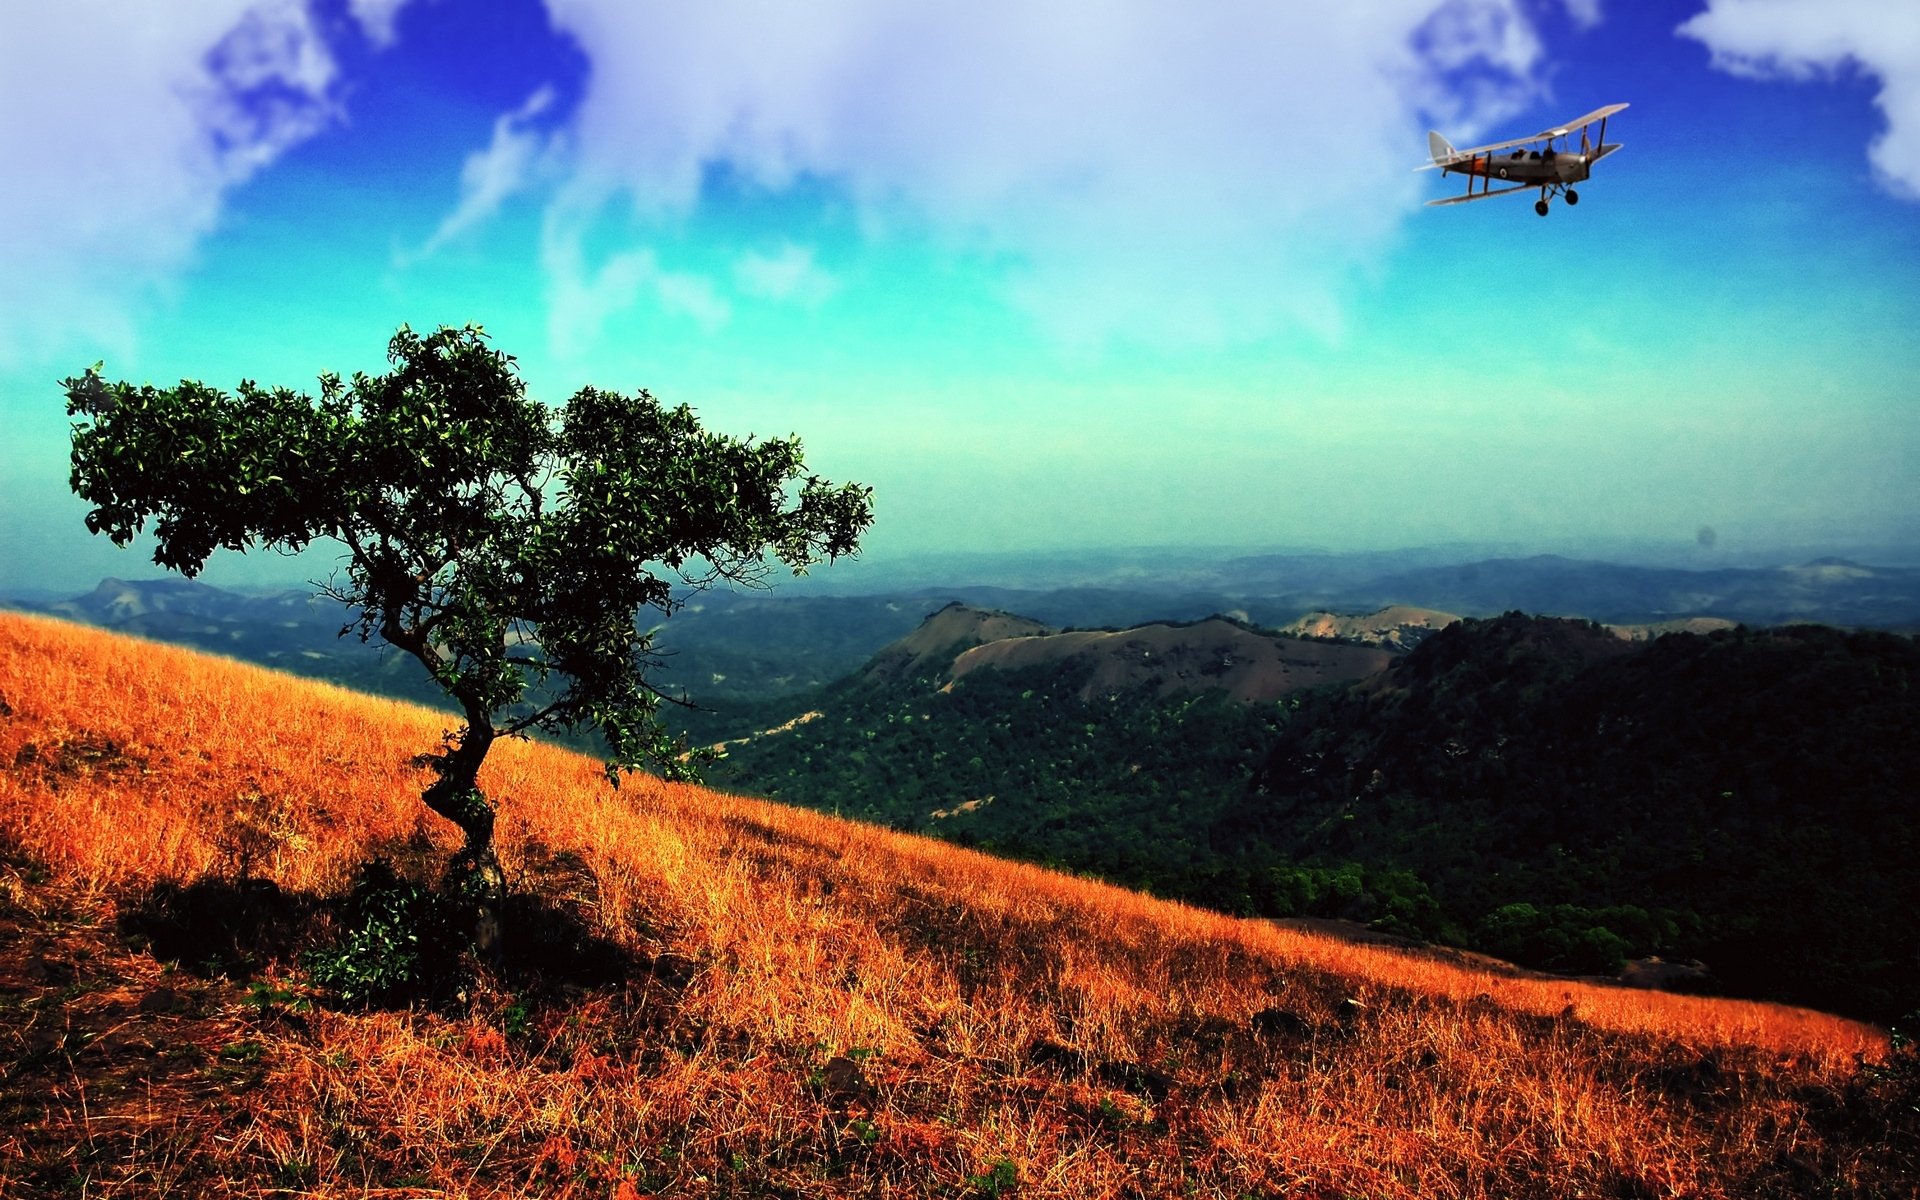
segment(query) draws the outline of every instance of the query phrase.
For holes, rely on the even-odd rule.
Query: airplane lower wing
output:
[[[1440,206],[1457,204],[1510,194],[1514,192],[1539,190],[1540,184],[1528,183],[1514,186],[1433,200],[1426,202],[1428,206]]]

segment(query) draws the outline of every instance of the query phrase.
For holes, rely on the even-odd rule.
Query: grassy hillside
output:
[[[0,1195],[323,1195],[1240,1197],[1903,1195],[1920,1172],[1910,1062],[1873,1029],[1811,1012],[1531,979],[1239,921],[809,812],[636,779],[614,792],[593,762],[541,744],[499,746],[482,781],[500,802],[499,844],[510,875],[535,901],[508,933],[520,955],[457,1011],[344,1012],[313,1005],[292,956],[328,933],[324,904],[372,854],[420,868],[453,839],[421,806],[412,755],[436,743],[444,716],[40,618],[0,619]],[[168,967],[121,933],[158,911],[232,931],[251,982]]]

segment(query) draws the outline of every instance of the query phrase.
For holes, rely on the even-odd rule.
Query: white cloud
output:
[[[751,251],[741,254],[734,262],[734,279],[736,288],[745,295],[782,302],[789,301],[812,307],[822,302],[836,290],[836,282],[831,274],[817,265],[812,248],[789,243],[774,255]]]
[[[415,257],[426,257],[467,231],[489,220],[506,199],[527,186],[545,142],[534,126],[535,119],[550,107],[555,95],[550,87],[541,87],[517,110],[496,119],[489,147],[470,156],[463,165],[461,175],[461,197],[455,209],[446,216]]]
[[[1570,18],[1576,27],[1582,30],[1592,29],[1602,21],[1601,0],[1564,0],[1564,5]]]
[[[653,283],[662,306],[667,312],[687,316],[709,332],[718,328],[730,319],[731,309],[710,280],[694,273],[662,271],[656,274]]]
[[[1710,49],[1714,66],[1731,73],[1758,79],[1809,80],[1833,75],[1851,67],[1876,78],[1881,86],[1875,102],[1887,119],[1887,128],[1869,146],[1869,159],[1881,179],[1896,195],[1920,200],[1920,5],[1907,0],[1708,0],[1708,9],[1678,27],[1677,33],[1703,42]]]
[[[864,229],[879,238],[925,232],[948,251],[1006,264],[1005,294],[1065,340],[1143,339],[1183,344],[1241,341],[1302,323],[1333,332],[1349,280],[1372,261],[1420,196],[1423,116],[1466,138],[1531,99],[1541,50],[1517,0],[1389,0],[1361,5],[1300,7],[1253,0],[1175,6],[1159,0],[1114,0],[1102,5],[1036,0],[901,5],[894,0],[717,0],[701,5],[635,5],[622,0],[547,0],[555,27],[577,39],[592,66],[570,130],[571,173],[548,215],[549,264],[580,273],[552,279],[553,293],[577,300],[600,294],[585,250],[629,201],[638,232],[671,229],[699,206],[704,173],[721,163],[750,186],[778,192],[804,177],[852,201]]]
[[[369,41],[377,47],[390,46],[396,40],[398,15],[410,0],[348,0],[348,7],[351,13],[360,24]]]
[[[600,340],[607,320],[649,298],[669,314],[686,317],[709,332],[725,324],[731,317],[730,307],[707,278],[663,269],[653,249],[642,247],[624,250],[595,265],[586,264],[578,239],[558,231],[565,221],[550,212],[542,238],[542,267],[548,279],[547,308],[549,342],[553,352],[564,359],[582,357]]]
[[[212,0],[182,5],[155,5],[139,0],[76,0],[72,3],[0,6],[0,264],[0,366],[29,351],[59,350],[81,335],[123,343],[131,338],[133,308],[169,282],[188,262],[199,239],[216,224],[224,193],[333,118],[334,63],[298,0]]]
[[[658,273],[657,258],[649,248],[630,249],[613,255],[594,267],[586,264],[579,241],[555,232],[556,216],[549,214],[542,240],[542,267],[548,280],[546,301],[550,343],[554,352],[564,358],[576,357],[597,342],[609,317],[634,305],[647,285]]]

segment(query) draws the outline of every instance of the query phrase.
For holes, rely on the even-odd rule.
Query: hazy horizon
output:
[[[161,19],[139,4],[0,14],[0,156],[13,180],[0,202],[0,593],[82,591],[102,578],[160,575],[145,556],[88,536],[67,483],[67,425],[57,380],[100,360],[112,379],[313,385],[319,371],[375,370],[396,326],[484,323],[538,397],[557,404],[582,385],[649,390],[728,433],[801,434],[811,471],[874,486],[877,519],[862,562],[821,578],[878,577],[942,555],[1107,553],[1117,548],[1359,551],[1464,544],[1599,558],[1634,547],[1669,562],[1736,565],[1920,545],[1914,506],[1920,269],[1920,8],[1787,0],[1629,6],[1609,0],[1419,0],[1320,12],[1246,2],[1191,12],[1123,2],[1092,24],[1069,5],[876,6],[851,0],[803,11],[726,2],[687,12],[586,0],[515,0],[474,9],[401,0],[206,3]],[[1626,147],[1542,221],[1522,197],[1430,210],[1459,180],[1418,172],[1430,127],[1462,146],[1532,132],[1613,101],[1632,104],[1607,130]],[[220,554],[208,582],[300,584],[305,566]]]
[[[1878,568],[1920,568],[1920,542],[1879,544],[1823,543],[1740,547],[1691,541],[1668,543],[1613,541],[1525,543],[1476,542],[1372,547],[1293,545],[1241,546],[1086,546],[993,551],[954,550],[872,554],[816,567],[802,579],[778,571],[766,577],[769,596],[854,595],[943,588],[988,587],[1043,591],[1062,587],[1103,586],[1170,592],[1209,584],[1204,573],[1239,559],[1274,557],[1381,560],[1380,574],[1421,567],[1549,556],[1637,567],[1708,571],[1720,569],[1747,570],[1799,565],[1823,558],[1840,558]],[[197,581],[223,590],[250,593],[308,590],[325,579],[335,559],[317,549],[298,556],[217,554]],[[182,578],[153,564],[141,548],[152,543],[144,537],[139,545],[116,551],[107,571],[91,573],[83,563],[33,579],[0,577],[0,604],[10,599],[41,602],[78,596],[114,578],[128,583]]]

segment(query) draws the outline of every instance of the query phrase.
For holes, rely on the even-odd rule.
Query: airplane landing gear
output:
[[[1565,191],[1565,200],[1568,205],[1574,205],[1578,203],[1579,197],[1577,192],[1570,188]]]
[[[1549,206],[1547,201],[1543,199],[1535,203],[1534,208],[1537,214],[1542,217],[1548,216]]]

